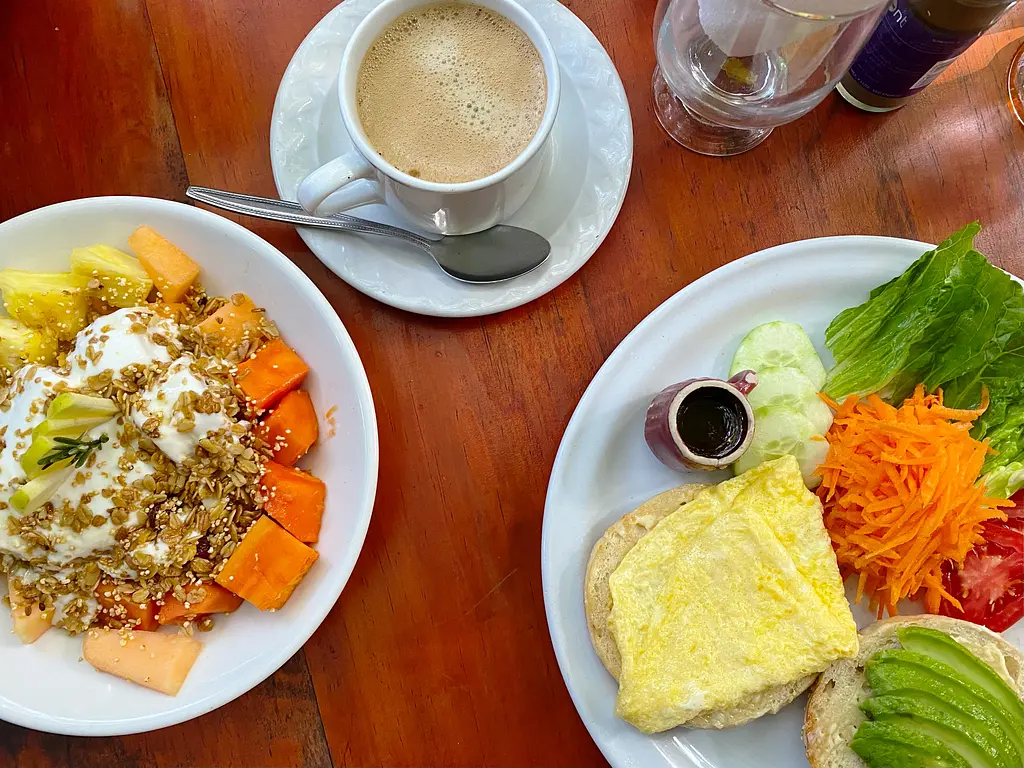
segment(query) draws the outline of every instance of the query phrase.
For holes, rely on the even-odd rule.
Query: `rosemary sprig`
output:
[[[73,465],[78,468],[83,467],[92,452],[108,441],[108,436],[104,433],[97,438],[90,440],[60,436],[56,436],[52,439],[57,445],[38,460],[38,464],[44,469],[60,462],[68,461],[68,466]]]

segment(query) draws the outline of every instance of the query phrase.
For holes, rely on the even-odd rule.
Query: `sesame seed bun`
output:
[[[1024,657],[1013,645],[985,627],[957,619],[931,615],[893,617],[871,625],[860,632],[860,650],[856,657],[833,662],[820,676],[808,699],[803,730],[803,738],[809,763],[814,768],[866,768],[866,764],[849,746],[857,727],[865,718],[858,705],[871,694],[863,670],[868,660],[880,650],[900,647],[896,632],[901,626],[913,625],[932,628],[947,634],[991,666],[1024,699]]]

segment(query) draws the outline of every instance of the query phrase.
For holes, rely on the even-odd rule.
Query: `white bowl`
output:
[[[273,673],[305,643],[332,608],[352,572],[367,531],[375,493],[378,467],[378,442],[374,409],[366,375],[353,343],[335,312],[311,281],[273,246],[234,222],[192,206],[156,199],[128,197],[107,197],[71,201],[30,212],[0,225],[0,267],[67,272],[71,248],[103,242],[128,251],[127,238],[138,225],[150,225],[184,250],[203,267],[202,282],[211,294],[248,293],[279,327],[283,337],[312,368],[306,384],[320,417],[321,441],[301,463],[327,483],[327,498],[316,563],[281,611],[262,613],[247,603],[234,614],[219,619],[213,631],[199,636],[205,647],[177,697],[169,697],[98,672],[81,659],[81,641],[53,628],[33,645],[22,646],[11,632],[7,612],[0,611],[0,718],[33,729],[71,735],[113,735],[142,732],[187,721],[237,698]],[[332,406],[334,427],[324,417]]]

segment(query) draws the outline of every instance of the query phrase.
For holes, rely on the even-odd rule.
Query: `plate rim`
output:
[[[373,293],[333,269],[318,253],[310,242],[315,233],[306,228],[296,227],[299,236],[314,255],[333,274],[359,292],[394,308],[420,315],[446,318],[481,317],[501,313],[527,304],[553,291],[582,269],[604,242],[618,220],[630,184],[635,153],[635,139],[630,104],[621,76],[605,46],[589,27],[568,7],[557,0],[537,0],[549,3],[556,13],[568,14],[575,24],[590,37],[614,76],[616,95],[625,116],[624,125],[628,156],[622,170],[622,183],[613,206],[608,206],[609,217],[607,225],[588,248],[575,267],[559,276],[549,285],[528,290],[512,298],[502,298],[484,307],[426,306],[420,297],[409,299],[389,293]],[[304,37],[290,59],[278,85],[271,117],[269,137],[272,174],[278,194],[283,196],[281,178],[283,173],[276,149],[282,142],[280,135],[281,116],[284,110],[282,101],[285,85],[292,77],[301,54],[318,30],[337,14],[342,14],[347,6],[351,13],[366,15],[360,10],[354,10],[350,4],[354,0],[347,0],[327,12]],[[367,12],[384,0],[370,0],[374,4]]]
[[[276,672],[307,643],[333,609],[349,581],[364,547],[374,507],[379,476],[379,437],[375,406],[364,364],[341,318],[314,282],[276,247],[255,233],[232,220],[198,207],[175,201],[144,196],[112,195],[72,199],[31,210],[0,223],[0,233],[13,226],[72,209],[121,204],[127,206],[171,209],[199,221],[205,221],[230,231],[256,251],[263,251],[316,302],[318,312],[354,366],[364,437],[364,450],[367,460],[367,488],[360,502],[362,510],[352,541],[359,542],[347,559],[338,562],[335,567],[337,594],[319,610],[308,613],[302,630],[296,633],[293,641],[278,648],[266,663],[247,675],[236,685],[223,687],[216,693],[164,713],[98,722],[59,717],[14,708],[0,700],[0,719],[16,725],[58,735],[103,737],[138,734],[184,723],[206,714],[245,695]]]
[[[561,612],[554,599],[555,576],[550,554],[552,507],[556,477],[563,473],[565,464],[585,409],[596,395],[596,386],[604,371],[613,369],[628,352],[632,341],[656,323],[663,315],[675,310],[688,295],[758,264],[788,257],[791,249],[816,245],[825,248],[831,244],[851,244],[855,242],[866,245],[920,249],[921,256],[937,245],[911,239],[873,235],[835,235],[784,242],[740,257],[700,276],[666,298],[638,322],[618,343],[594,374],[577,403],[562,435],[549,476],[544,505],[541,538],[541,568],[543,601],[548,632],[560,673],[577,713],[595,744],[613,768],[634,768],[636,764],[631,756],[622,754],[615,744],[616,739],[599,737],[597,722],[585,715],[582,707],[583,695],[570,679],[567,672],[569,655],[574,652],[558,627],[556,618]],[[701,768],[691,759],[687,758],[694,768]]]

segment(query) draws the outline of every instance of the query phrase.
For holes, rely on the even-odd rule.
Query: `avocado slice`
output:
[[[976,768],[965,758],[940,741],[918,730],[895,723],[866,720],[859,727],[849,747],[871,768]]]
[[[956,737],[953,744],[948,737],[941,739],[961,754],[973,753],[976,749],[984,755],[989,764],[998,768],[1016,768],[1020,765],[1019,758],[1012,743],[998,727],[993,728],[984,722],[975,719],[935,695],[917,690],[906,690],[896,693],[872,697],[861,704],[861,709],[873,720],[881,722],[899,722],[906,717],[916,723],[926,723],[952,732]],[[959,739],[966,739],[972,746],[965,752],[959,743]]]
[[[999,675],[988,665],[946,634],[933,629],[917,626],[912,626],[899,629],[897,635],[903,648],[925,654],[955,670],[961,677],[970,681],[987,692],[989,696],[1003,706],[1018,722],[1020,731],[1024,733],[1024,703]]]
[[[903,649],[888,649],[875,654],[865,666],[865,676],[875,696],[906,690],[920,690],[934,695],[974,718],[1000,730],[1013,745],[1018,757],[1017,765],[1024,765],[1024,727],[1015,717],[978,685],[962,677],[952,668],[927,655]]]
[[[955,729],[924,720],[900,715],[884,715],[881,719],[874,722],[889,723],[906,731],[927,737],[942,745],[947,749],[965,759],[972,768],[1017,768],[1013,766],[1004,766],[965,736]]]

